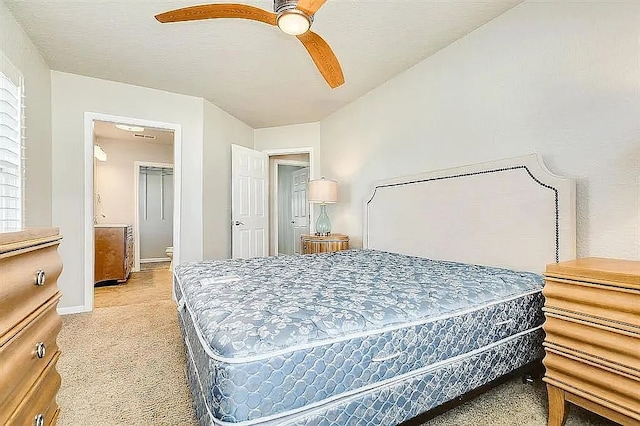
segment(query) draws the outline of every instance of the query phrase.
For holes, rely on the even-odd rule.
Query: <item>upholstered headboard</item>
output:
[[[536,154],[380,181],[373,185],[371,197],[365,201],[363,247],[436,259],[504,267],[512,269],[542,273],[547,263],[575,258],[576,237],[575,218],[575,180],[554,175],[544,165]]]

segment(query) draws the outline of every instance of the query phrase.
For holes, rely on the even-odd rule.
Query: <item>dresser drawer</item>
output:
[[[45,415],[45,425],[55,425],[57,422],[60,412],[60,411],[59,407],[55,401],[54,402]]]
[[[36,383],[29,391],[17,409],[11,416],[6,423],[7,426],[26,426],[35,425],[38,416],[42,416],[44,421],[43,425],[46,426],[52,425],[58,414],[58,407],[55,401],[56,394],[60,387],[61,379],[55,368],[60,352],[57,352]]]
[[[58,242],[54,242],[44,247],[34,247],[1,254],[0,259],[0,268],[2,272],[0,280],[0,329],[0,346],[18,332],[14,328],[18,323],[57,293],[58,289],[56,282],[62,270],[62,263],[57,251]]]
[[[550,310],[545,308],[545,321],[544,328],[546,335],[545,341],[553,344],[587,354],[618,366],[621,370],[640,377],[640,329],[635,333],[600,324],[589,322],[587,316],[583,319],[567,317],[560,312]]]
[[[9,414],[13,412],[29,389],[54,357],[58,350],[56,339],[61,327],[61,320],[56,311],[56,307],[60,297],[59,294],[37,311],[33,319],[10,340],[0,347],[0,408],[0,425],[5,421]]]
[[[546,371],[544,381],[560,388],[579,395],[592,401],[620,412],[640,421],[640,377],[622,373],[590,361],[586,361],[576,352],[559,348],[545,347],[546,355],[543,361]]]
[[[640,328],[640,291],[631,289],[551,278],[547,277],[543,293],[546,299],[545,306],[600,318],[614,322],[618,322]]]

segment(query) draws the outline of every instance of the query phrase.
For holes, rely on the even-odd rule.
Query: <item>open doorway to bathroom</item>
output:
[[[93,163],[93,178],[94,268],[95,307],[131,304],[154,297],[154,292],[170,297],[171,263],[173,252],[174,220],[174,155],[175,133],[171,130],[107,121],[94,120],[93,129],[94,156]]]

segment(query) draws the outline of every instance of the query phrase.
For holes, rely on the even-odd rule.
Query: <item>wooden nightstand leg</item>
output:
[[[565,398],[565,391],[547,383],[549,406],[549,411],[548,426],[563,426],[567,419],[569,412],[569,404]]]

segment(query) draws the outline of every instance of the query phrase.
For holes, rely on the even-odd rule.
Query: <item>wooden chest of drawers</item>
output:
[[[349,249],[349,238],[347,235],[337,234],[331,234],[327,236],[303,235],[302,234],[301,239],[302,254],[308,254],[340,251]]]
[[[132,226],[128,225],[121,226],[95,226],[95,263],[94,278],[96,283],[104,281],[112,281],[125,282],[133,268],[134,259],[133,246],[133,235]]]
[[[587,258],[547,266],[544,294],[546,298],[545,309],[545,326],[546,338],[544,343],[546,355],[543,362],[546,368],[545,380],[549,395],[549,426],[563,425],[568,414],[569,402],[583,407],[624,425],[640,425],[640,262],[593,258]]]
[[[61,381],[55,367],[60,354],[55,340],[61,328],[61,321],[56,309],[60,295],[56,282],[62,270],[62,263],[57,251],[61,237],[57,228],[42,228],[9,233],[0,233],[0,321],[0,425],[55,425],[59,410],[55,400]]]

